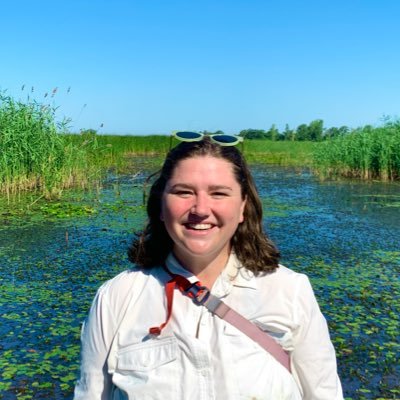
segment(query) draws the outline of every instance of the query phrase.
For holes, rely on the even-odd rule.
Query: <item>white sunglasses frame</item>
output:
[[[234,146],[240,143],[244,140],[242,136],[233,135],[229,134],[215,134],[207,135],[203,133],[199,132],[190,132],[199,136],[195,138],[184,138],[177,136],[182,132],[188,132],[190,131],[175,131],[171,134],[171,138],[170,145],[172,144],[172,138],[174,138],[182,142],[192,142],[201,141],[206,136],[208,136],[212,142],[218,144],[222,146]],[[217,140],[219,139],[217,138],[222,136],[226,136],[231,137],[235,139],[235,141],[230,143],[224,142]]]

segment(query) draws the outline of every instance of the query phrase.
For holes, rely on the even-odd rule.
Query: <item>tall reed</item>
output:
[[[316,172],[322,177],[341,177],[360,178],[366,180],[376,179],[386,181],[391,181],[400,179],[400,121],[388,122],[380,127],[375,127],[368,126],[354,130],[350,134],[346,134],[335,138],[329,139],[316,149],[314,154]]]
[[[57,122],[55,114],[56,108],[33,100],[17,101],[3,92],[0,96],[0,191],[8,196],[25,191],[38,191],[41,195],[49,198],[60,196],[63,189],[70,186],[87,181],[88,171],[89,166],[87,152],[82,146],[78,147],[69,142],[63,134],[66,130],[68,121]]]

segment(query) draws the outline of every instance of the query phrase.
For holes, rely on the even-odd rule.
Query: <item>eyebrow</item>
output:
[[[232,191],[232,188],[228,186],[222,185],[213,185],[209,187],[209,189],[214,190],[228,190]]]
[[[193,189],[193,185],[188,184],[184,183],[178,183],[170,187],[171,190],[182,188],[185,189]],[[216,190],[227,190],[231,191],[233,190],[231,187],[223,185],[212,185],[208,187],[208,189],[213,191]]]

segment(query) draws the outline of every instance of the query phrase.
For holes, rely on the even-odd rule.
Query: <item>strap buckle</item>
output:
[[[196,305],[204,305],[204,304],[208,299],[210,295],[210,290],[205,286],[200,285],[198,282],[196,282],[186,289],[182,291],[184,294],[191,298]]]

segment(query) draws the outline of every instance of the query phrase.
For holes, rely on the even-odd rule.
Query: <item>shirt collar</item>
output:
[[[176,275],[180,275],[184,277],[192,283],[196,283],[200,280],[190,271],[184,268],[177,260],[171,252],[167,257],[166,261],[166,265],[168,269],[171,273]]]
[[[237,257],[235,253],[231,253],[230,257],[226,266],[221,274],[221,279],[224,281],[229,281],[233,286],[247,288],[256,289],[256,282],[255,278],[254,273],[246,269],[241,263]]]
[[[247,288],[256,289],[256,280],[253,272],[246,269],[240,262],[235,254],[231,253],[227,263],[219,278],[218,278],[224,286],[226,285]],[[166,260],[167,267],[171,273],[183,276],[192,283],[198,282],[200,280],[188,270],[183,267],[177,260],[171,252]]]

